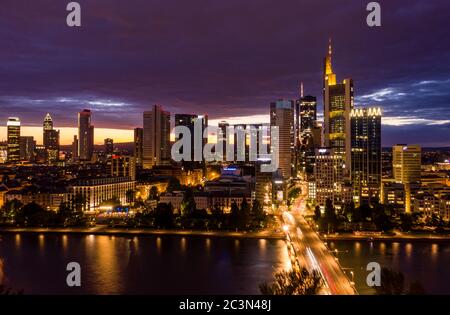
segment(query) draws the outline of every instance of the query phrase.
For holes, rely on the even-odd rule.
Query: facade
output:
[[[21,124],[19,118],[15,117],[9,117],[7,124],[7,159],[8,163],[18,163],[20,160],[20,136]]]
[[[353,82],[352,79],[346,79],[341,83],[337,83],[336,76],[333,72],[332,67],[332,50],[330,41],[328,53],[324,61],[324,146],[335,149],[335,154],[341,154],[345,162],[346,170],[350,170],[351,164],[351,141],[350,137],[351,133],[350,114],[353,108],[354,100]]]
[[[78,138],[75,134],[74,137],[72,144],[72,158],[75,159],[79,158],[79,152],[78,154],[79,144]]]
[[[154,105],[151,111],[144,112],[143,121],[143,168],[149,169],[155,166],[167,164],[170,162],[170,113],[166,111],[163,111],[162,107],[158,105]]]
[[[294,115],[294,101],[281,99],[270,104],[270,122],[271,128],[276,127],[279,132],[279,156],[278,154],[279,162],[279,166],[283,179],[290,179],[293,174],[293,168],[295,144]]]
[[[86,202],[86,211],[94,211],[98,210],[102,203],[116,198],[123,204],[127,204],[127,191],[134,191],[136,186],[135,181],[127,177],[109,177],[105,178],[99,178],[80,180],[73,185],[71,189],[74,196],[82,196]]]
[[[21,136],[20,139],[20,159],[24,161],[30,161],[34,159],[36,147],[36,142],[32,136]]]
[[[395,145],[392,150],[393,160],[392,164],[394,181],[405,185],[405,211],[410,213],[412,208],[411,201],[411,197],[412,193],[411,186],[420,183],[421,179],[421,147],[418,145],[405,145],[401,144],[399,145]]]
[[[135,128],[134,131],[134,155],[136,163],[136,166],[141,168],[143,165],[143,128]]]
[[[94,144],[94,127],[91,123],[91,110],[85,109],[78,113],[78,151],[79,159],[83,161],[89,161],[92,159]]]
[[[367,201],[370,203],[371,199],[378,197],[381,186],[381,115],[382,117],[381,108],[354,108],[351,112],[351,181],[353,185],[354,197],[356,205]]]
[[[191,162],[195,161],[194,151],[195,147],[195,138],[196,140],[195,130],[194,126],[196,121],[201,120],[201,128],[202,140],[201,144],[202,148],[201,147],[202,156],[201,161],[203,160],[203,149],[209,139],[203,137],[205,130],[208,126],[208,115],[182,114],[175,114],[175,127],[179,126],[183,126],[188,128],[190,132],[191,136]],[[179,137],[175,139],[177,141],[183,138]],[[182,153],[182,150],[179,151]]]
[[[54,129],[53,120],[48,112],[44,119],[43,126],[43,142],[46,152],[46,159],[49,164],[53,163],[59,160],[60,140],[60,132]]]
[[[105,138],[107,139],[104,139],[104,147],[105,155],[107,156],[111,156],[113,154],[114,150],[114,143],[113,139],[109,138]]]
[[[136,176],[136,167],[135,158],[131,156],[130,156],[111,155],[111,176],[114,177],[128,177],[133,180],[135,180]]]
[[[343,175],[344,161],[341,154],[337,154],[334,149],[324,148],[316,149],[316,156],[315,158],[316,162],[314,168],[315,190],[315,200],[317,205],[324,207],[328,198],[336,205],[340,204],[342,197]]]

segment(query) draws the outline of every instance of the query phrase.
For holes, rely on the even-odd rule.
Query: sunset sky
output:
[[[413,0],[379,1],[382,8],[382,27],[370,29],[365,22],[367,1],[357,0],[229,0],[225,1],[203,0],[94,0],[80,0],[82,11],[82,28],[66,27],[66,5],[71,1],[57,0],[2,0],[0,6],[0,128],[0,141],[6,138],[6,121],[9,116],[19,116],[24,127],[22,135],[34,135],[40,142],[42,121],[47,111],[53,116],[55,127],[62,130],[62,144],[70,143],[76,131],[76,113],[86,107],[93,111],[93,123],[96,127],[96,143],[103,143],[103,138],[113,137],[116,142],[132,141],[132,128],[142,126],[142,112],[157,103],[172,113],[207,113],[212,124],[224,118],[232,122],[268,122],[269,102],[282,98],[297,98],[300,82],[304,81],[305,93],[317,96],[322,112],[322,64],[329,36],[333,41],[333,67],[339,81],[350,76],[354,79],[356,105],[380,105],[383,109],[383,146],[398,143],[416,143],[426,146],[450,146],[450,28],[448,24],[450,5],[448,0]]]

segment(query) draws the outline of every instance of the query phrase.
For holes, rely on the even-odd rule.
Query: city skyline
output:
[[[19,1],[1,8],[7,13],[2,25],[14,32],[2,31],[0,58],[3,62],[0,72],[10,80],[0,82],[0,105],[3,110],[0,116],[0,140],[6,140],[6,122],[9,116],[20,116],[24,135],[35,134],[47,112],[52,115],[57,129],[61,130],[61,144],[70,145],[76,129],[76,113],[84,108],[91,108],[96,129],[95,144],[102,144],[104,138],[113,137],[116,143],[133,141],[133,129],[142,125],[142,113],[159,103],[171,113],[203,114],[207,107],[211,126],[224,119],[233,124],[239,120],[260,123],[269,123],[268,104],[280,98],[297,99],[300,82],[304,82],[305,95],[318,96],[318,119],[323,120],[322,83],[322,58],[326,52],[325,41],[333,37],[333,66],[341,78],[350,77],[355,81],[355,106],[379,106],[383,108],[383,147],[398,143],[415,143],[425,146],[450,146],[450,140],[443,136],[450,128],[448,116],[450,97],[446,87],[449,83],[448,58],[448,30],[445,26],[444,1],[440,7],[417,1],[407,7],[398,3],[383,3],[383,27],[378,30],[354,27],[366,5],[352,0],[345,4],[326,1],[316,4],[286,2],[282,4],[258,3],[258,15],[252,11],[252,3],[205,4],[205,11],[200,12],[185,4],[142,3],[133,7],[118,2],[105,11],[101,1],[95,3],[82,3],[85,26],[79,30],[53,27],[60,24],[60,7],[50,3],[46,6],[46,22],[40,21],[36,5]],[[261,32],[260,18],[268,21],[267,32]],[[219,24],[212,18],[219,9],[223,17]],[[16,24],[19,11],[24,23]],[[288,18],[304,11],[300,19]],[[160,42],[156,51],[150,43]],[[303,32],[305,24],[313,32]],[[281,19],[274,12],[281,12],[285,18]],[[317,22],[323,18],[328,21],[323,25]],[[435,36],[426,36],[432,29]]]

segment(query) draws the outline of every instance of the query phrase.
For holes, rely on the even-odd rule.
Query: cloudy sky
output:
[[[333,39],[333,65],[339,81],[349,76],[355,80],[356,105],[381,105],[384,111],[383,144],[416,143],[428,146],[450,146],[450,5],[448,0],[411,0],[379,1],[382,8],[382,27],[370,28],[365,24],[367,0],[126,0],[79,0],[82,10],[82,28],[66,27],[66,6],[69,0],[2,0],[0,4],[0,121],[6,122],[8,116],[19,116],[25,127],[22,134],[35,135],[39,141],[42,121],[47,111],[52,114],[57,128],[61,128],[65,144],[75,134],[76,112],[84,108],[92,108],[97,143],[107,135],[114,135],[117,141],[131,140],[130,129],[142,125],[142,112],[157,102],[172,113],[207,113],[213,122],[223,119],[234,121],[268,121],[269,102],[281,98],[294,98],[298,96],[299,82],[304,81],[305,93],[318,96],[321,111],[322,64],[329,36]],[[5,128],[0,126],[0,140],[5,139]]]

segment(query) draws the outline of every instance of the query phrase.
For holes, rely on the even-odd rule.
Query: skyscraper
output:
[[[94,127],[91,123],[91,110],[85,109],[78,113],[78,133],[79,131],[78,140],[78,148],[79,159],[82,160],[87,161],[92,159],[93,150],[94,144]]]
[[[294,128],[294,106],[295,102],[291,100],[285,100],[281,99],[270,104],[270,123],[271,127],[276,127],[279,131],[279,168],[284,179],[288,179],[292,177],[293,160],[295,143]]]
[[[7,150],[8,154],[7,159],[9,163],[16,163],[20,161],[20,132],[21,126],[20,119],[16,117],[9,117],[7,124]]]
[[[46,153],[46,157],[47,163],[51,163],[56,162],[59,158],[59,142],[60,132],[54,129],[53,122],[52,118],[48,112],[44,119],[43,126],[43,142],[45,149]]]
[[[219,146],[221,142],[222,144],[222,150],[223,156],[222,161],[226,161],[226,156],[228,141],[226,134],[227,132],[227,128],[229,127],[229,123],[225,121],[221,121],[220,123],[219,121],[218,128],[219,126],[217,137],[217,143]]]
[[[134,131],[134,152],[135,162],[137,167],[142,167],[143,165],[143,128],[135,128]]]
[[[75,135],[74,134],[72,145],[72,158],[75,159],[79,158],[79,154],[78,152],[79,148],[79,144],[78,137]]]
[[[35,152],[36,148],[36,142],[32,136],[21,136],[20,139],[20,160],[31,161],[34,157]]]
[[[326,200],[329,199],[335,204],[339,204],[342,196],[343,180],[343,169],[344,163],[341,154],[336,154],[334,149],[322,148],[316,150],[316,153],[314,169],[316,204],[323,208],[326,204]]]
[[[329,147],[335,149],[335,153],[343,155],[346,169],[346,175],[349,175],[349,171],[351,166],[351,142],[350,135],[351,131],[350,114],[354,102],[353,89],[353,83],[352,79],[344,79],[343,83],[337,83],[336,76],[333,72],[332,67],[332,48],[330,39],[328,53],[324,60],[324,143],[325,147]]]
[[[195,140],[194,125],[197,120],[202,120],[202,129],[201,131],[203,136],[203,134],[208,125],[208,115],[184,114],[175,114],[175,126],[183,126],[187,127],[190,131],[191,135],[191,161],[194,161],[194,151],[195,145],[194,147]],[[204,147],[208,140],[207,138],[202,138],[202,153]],[[178,141],[183,137],[179,137],[181,138],[175,139]]]
[[[162,110],[162,107],[158,105],[154,105],[151,111],[144,112],[143,119],[143,168],[149,169],[156,165],[162,165],[170,163],[170,113]]]
[[[351,178],[355,200],[358,204],[363,202],[363,199],[368,199],[369,203],[372,197],[379,197],[379,193],[381,185],[381,116],[382,118],[381,108],[372,107],[370,108],[354,108],[351,112]]]
[[[405,212],[411,212],[411,196],[412,192],[411,189],[414,184],[420,183],[421,179],[421,147],[418,145],[413,145],[400,144],[393,146],[392,152],[393,156],[393,173],[394,179],[397,183],[401,183],[404,185],[405,195]]]
[[[113,139],[109,138],[105,138],[107,139],[104,139],[104,147],[105,155],[109,156],[113,154],[114,148],[114,143]]]

